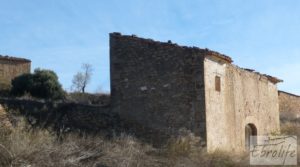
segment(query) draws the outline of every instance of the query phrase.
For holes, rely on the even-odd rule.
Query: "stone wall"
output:
[[[157,42],[150,39],[144,39],[133,36],[128,36],[117,33],[110,34],[111,88],[111,93],[112,111],[118,113],[122,119],[126,120],[131,128],[135,125],[139,126],[135,133],[148,131],[142,135],[149,135],[150,139],[152,133],[155,138],[161,137],[161,133],[165,134],[169,137],[178,134],[182,128],[188,130],[201,137],[206,141],[208,151],[211,152],[217,149],[238,152],[245,150],[245,129],[248,124],[256,128],[258,136],[280,131],[278,96],[276,83],[282,81],[274,77],[258,73],[248,69],[243,69],[231,64],[232,60],[227,56],[205,49],[178,46],[177,44]],[[220,87],[215,85],[216,79],[220,80]]]
[[[234,65],[225,63],[220,63],[210,59],[205,59],[205,72],[206,106],[208,143],[207,144],[208,151],[211,152],[217,149],[223,149],[223,150],[239,152],[245,149],[245,126],[250,123],[256,126],[258,135],[262,135],[269,134],[273,132],[278,132],[280,128],[279,120],[278,97],[276,84],[269,81],[267,77],[254,72],[242,69]],[[219,76],[221,79],[221,91],[219,92],[215,90],[215,76]]]
[[[30,73],[31,64],[30,61],[23,61],[11,59],[5,57],[5,60],[2,55],[0,61],[0,89],[5,89],[9,88],[11,84],[11,80],[20,75],[26,73]]]
[[[139,125],[138,129],[148,129],[145,135],[149,135],[149,138],[154,137],[153,140],[159,140],[157,133],[165,134],[168,136],[173,135],[177,135],[180,129],[186,129],[205,139],[206,137],[205,110],[203,67],[203,61],[206,50],[202,50],[197,48],[182,47],[170,42],[166,43],[157,42],[150,39],[144,39],[133,36],[127,36],[116,33],[111,33],[110,38],[111,99],[112,111],[119,113],[121,118],[126,120],[126,122],[134,122],[133,125]]]
[[[285,92],[281,91],[278,92],[279,98],[279,108],[282,120],[283,119],[290,119],[288,120],[296,119],[300,119],[300,96]]]
[[[32,125],[41,127],[46,128],[50,127],[60,131],[77,130],[89,132],[95,132],[99,133],[101,131],[105,132],[118,131],[120,128],[120,121],[119,116],[109,111],[111,110],[109,105],[100,106],[96,105],[87,105],[75,103],[61,102],[46,102],[31,100],[22,100],[14,99],[0,98],[0,103],[15,114],[26,117]]]

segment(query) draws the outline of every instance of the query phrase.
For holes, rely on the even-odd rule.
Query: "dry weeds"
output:
[[[25,121],[21,121],[13,130],[0,129],[0,143],[13,154],[12,162],[13,166],[40,167],[76,167],[80,166],[95,167],[185,167],[214,166],[219,167],[228,166],[249,166],[248,155],[232,155],[222,152],[216,152],[212,154],[207,154],[205,148],[201,148],[201,139],[189,134],[180,137],[176,139],[172,139],[165,147],[160,149],[151,147],[151,145],[143,143],[131,136],[124,134],[108,139],[100,136],[80,135],[74,133],[62,136],[58,137],[50,131],[43,129],[33,129],[28,126]],[[296,122],[284,122],[281,127],[283,134],[290,134],[300,136],[300,124]],[[298,155],[300,155],[300,150],[298,150]]]

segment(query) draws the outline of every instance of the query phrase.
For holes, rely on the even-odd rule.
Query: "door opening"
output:
[[[245,127],[245,146],[246,150],[250,150],[251,138],[251,136],[257,136],[257,129],[255,125],[250,123],[251,124],[247,124]],[[254,138],[252,138],[252,143],[255,144],[256,144],[256,139]]]

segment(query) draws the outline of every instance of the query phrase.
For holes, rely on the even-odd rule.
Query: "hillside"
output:
[[[58,133],[50,128],[40,128],[34,127],[22,116],[15,113],[19,113],[14,110],[7,110],[1,109],[1,114],[0,143],[13,155],[9,161],[15,166],[47,167],[58,166],[75,167],[79,166],[102,167],[133,167],[131,166],[142,167],[146,166],[153,167],[173,167],[186,166],[190,167],[207,166],[248,166],[249,162],[248,155],[231,155],[227,153],[217,152],[211,154],[207,154],[204,148],[200,147],[201,139],[196,137],[189,133],[183,131],[181,136],[175,139],[171,139],[167,144],[162,147],[154,147],[125,132],[118,134],[112,134],[109,136],[100,133],[94,134],[83,133],[79,131],[75,131],[67,133]],[[281,126],[282,134],[296,134],[300,138],[300,122],[290,122],[286,120]],[[300,154],[300,147],[298,147],[298,157]],[[9,157],[9,155],[3,155]]]

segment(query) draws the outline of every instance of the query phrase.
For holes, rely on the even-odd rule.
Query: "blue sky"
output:
[[[247,1],[239,0],[128,0],[124,1],[118,0],[49,0],[45,1],[39,0],[0,0],[0,54],[27,58],[32,60],[32,69],[39,67],[53,70],[58,73],[59,78],[65,89],[69,90],[73,76],[80,68],[82,63],[91,63],[94,68],[94,74],[87,91],[93,92],[101,90],[109,92],[109,49],[108,32],[120,32],[124,34],[135,34],[142,37],[163,41],[171,40],[181,45],[196,46],[203,48],[208,48],[223,53],[232,57],[238,66],[255,69],[260,72],[276,76],[284,80],[284,83],[279,84],[279,89],[297,94],[300,94],[300,10],[300,1],[294,0],[251,0]]]

